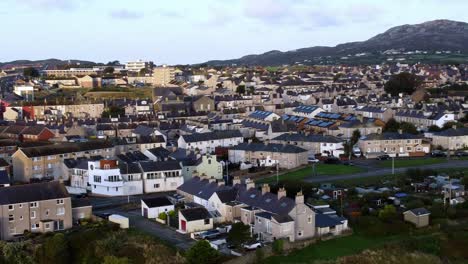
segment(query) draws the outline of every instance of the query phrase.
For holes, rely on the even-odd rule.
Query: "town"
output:
[[[0,63],[0,263],[398,263],[463,263],[467,262],[468,230],[468,61],[464,56],[468,51],[452,48],[402,48],[362,51],[350,46],[344,55],[339,52],[301,58],[296,51],[268,53],[229,61],[212,61],[196,64],[165,64],[144,58],[126,61],[113,60],[106,63],[72,60],[15,61]],[[410,26],[443,28],[466,23],[438,20]],[[279,63],[271,63],[275,55]]]

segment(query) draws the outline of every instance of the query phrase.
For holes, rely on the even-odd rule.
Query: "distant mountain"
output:
[[[205,62],[209,65],[278,65],[300,63],[310,61],[325,61],[324,57],[331,57],[331,61],[344,56],[354,56],[359,53],[357,61],[362,60],[361,57],[370,56],[378,57],[388,50],[411,51],[427,51],[429,54],[438,51],[449,51],[456,53],[468,54],[468,23],[446,20],[436,20],[419,24],[398,26],[390,29],[383,33],[364,41],[341,44],[334,47],[327,47],[319,46],[283,52],[275,50],[258,55],[249,55],[238,59],[228,60],[216,60]],[[344,58],[348,61],[353,61],[353,58]]]
[[[59,65],[76,64],[78,63],[82,65],[92,65],[96,64],[95,62],[79,60],[68,60],[50,59],[46,59],[44,60],[18,60],[7,62],[0,62],[0,68],[9,67],[9,68],[14,67],[34,65],[35,66],[48,67],[48,68],[57,66]]]

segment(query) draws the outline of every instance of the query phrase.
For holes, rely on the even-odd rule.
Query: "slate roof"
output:
[[[89,199],[87,198],[81,198],[79,199],[72,199],[72,208],[88,207],[92,205]]]
[[[143,171],[144,172],[163,171],[167,171],[180,170],[181,168],[179,162],[175,161],[162,161],[160,162],[148,161],[146,162],[141,162],[139,163]]]
[[[451,128],[437,133],[434,133],[434,135],[446,137],[464,136],[468,135],[468,128],[464,128],[459,128],[455,129]]]
[[[8,172],[5,170],[1,170],[0,173],[0,184],[10,184],[10,179],[8,175]]]
[[[302,105],[297,107],[292,111],[296,112],[303,113],[311,113],[317,110],[319,108],[316,106],[312,106]]]
[[[339,143],[344,141],[334,136],[323,135],[317,134],[311,134],[307,135],[299,133],[294,133],[292,134],[286,133],[277,137],[272,139],[273,140],[284,141],[288,141],[309,142],[318,142],[323,143],[321,142],[332,143]]]
[[[141,170],[138,164],[136,163],[127,163],[121,162],[123,163],[119,163],[119,167],[121,175],[122,174],[136,174],[141,173]]]
[[[257,110],[256,110],[250,114],[249,117],[252,118],[262,120],[264,120],[271,115],[274,114],[273,112]]]
[[[21,185],[17,185],[9,187],[0,188],[0,205],[4,205],[20,203],[56,199],[65,198],[69,197],[68,192],[63,184],[57,181],[51,181],[53,182],[38,183]]]
[[[365,140],[390,140],[409,139],[420,139],[423,137],[420,135],[415,135],[407,133],[402,133],[402,134],[394,132],[384,132],[386,133],[379,134],[375,134],[375,133],[367,135],[364,139]]]
[[[208,211],[204,208],[202,207],[199,207],[195,208],[183,209],[179,211],[184,217],[187,221],[191,221],[207,219],[212,218]]]
[[[329,215],[323,214],[316,214],[315,217],[315,226],[321,228],[327,227],[331,227],[342,224],[340,223],[342,222],[338,220]]]
[[[430,214],[430,213],[427,209],[423,208],[417,208],[409,210],[411,212],[415,215],[418,216]]]
[[[143,202],[150,208],[173,205],[167,197],[156,197],[152,198],[142,199]]]
[[[182,136],[187,143],[215,140],[231,138],[243,137],[239,130],[229,130],[227,131],[219,131],[204,133],[196,133],[189,135],[184,135]]]
[[[240,150],[256,152],[268,152],[289,153],[300,153],[307,152],[307,150],[303,149],[303,148],[292,145],[286,144],[279,144],[271,143],[267,144],[259,143],[242,143],[238,145],[230,148],[230,149],[235,150]]]
[[[113,146],[110,142],[106,141],[101,141],[97,140],[95,141],[82,142],[72,143],[64,143],[49,145],[27,148],[22,148],[21,151],[28,157],[37,157],[60,154],[78,152],[93,150],[109,148],[113,148]]]

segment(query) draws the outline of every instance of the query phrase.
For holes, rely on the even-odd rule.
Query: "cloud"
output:
[[[72,0],[22,0],[18,2],[24,5],[33,9],[53,10],[52,9],[64,11],[71,11],[77,8],[79,4],[77,3],[80,1]]]
[[[144,17],[144,14],[139,12],[129,10],[125,9],[121,9],[119,10],[115,10],[110,13],[110,16],[115,19],[121,19],[130,20],[139,19]]]

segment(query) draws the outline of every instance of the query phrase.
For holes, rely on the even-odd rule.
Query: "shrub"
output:
[[[167,221],[167,214],[165,212],[161,212],[158,216],[158,218],[165,221],[166,219]]]
[[[265,256],[265,254],[262,248],[260,248],[255,251],[255,255],[256,263],[261,263],[263,260]]]
[[[275,240],[273,243],[272,248],[274,253],[277,254],[282,254],[284,250],[284,241],[282,240]]]

